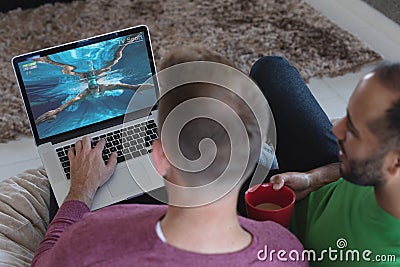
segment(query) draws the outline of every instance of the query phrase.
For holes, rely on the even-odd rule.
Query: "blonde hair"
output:
[[[202,97],[217,99],[228,105],[238,116],[244,125],[248,136],[242,138],[248,138],[249,142],[250,155],[246,170],[243,175],[242,182],[250,175],[254,168],[259,157],[261,148],[261,137],[260,128],[256,118],[249,107],[243,99],[227,88],[213,84],[201,82],[196,82],[179,86],[168,92],[159,100],[158,111],[159,132],[161,133],[165,119],[172,110],[182,103],[191,99]],[[190,160],[195,160],[200,157],[199,145],[200,141],[206,138],[212,139],[215,144],[217,149],[217,153],[212,164],[202,171],[194,172],[187,172],[182,170],[178,170],[187,183],[186,186],[200,186],[211,182],[221,174],[225,169],[230,159],[231,147],[236,145],[231,143],[229,136],[224,127],[214,120],[207,118],[198,118],[188,122],[179,134],[179,149],[186,158]],[[232,67],[235,65],[221,55],[200,47],[182,47],[184,48],[175,49],[165,56],[161,64],[161,70],[178,64],[195,61],[209,61],[224,64]],[[173,140],[177,136],[170,136],[163,140]],[[169,151],[164,151],[167,155]]]

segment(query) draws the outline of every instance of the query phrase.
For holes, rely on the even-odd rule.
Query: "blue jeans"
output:
[[[338,148],[335,137],[332,132],[332,124],[312,94],[297,70],[288,61],[280,57],[267,56],[260,59],[253,65],[250,72],[250,76],[258,85],[269,103],[275,121],[277,134],[277,143],[276,154],[278,161],[279,167],[281,171],[307,171],[326,164],[334,162],[338,162]]]
[[[291,171],[304,172],[334,162],[338,162],[338,147],[336,142],[336,138],[332,132],[332,124],[312,94],[296,68],[291,65],[287,60],[281,57],[271,56],[267,56],[258,60],[252,67],[250,72],[250,76],[257,84],[267,100],[271,109],[275,122],[277,137],[276,155],[279,167],[277,171],[271,170],[266,181],[274,174]],[[248,189],[250,180],[241,187],[238,203],[238,210],[241,215],[246,216],[246,209],[244,201],[244,192]]]

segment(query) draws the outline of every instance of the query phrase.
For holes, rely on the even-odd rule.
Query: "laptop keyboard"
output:
[[[102,137],[106,140],[104,149],[102,152],[102,156],[105,162],[107,162],[111,153],[113,152],[117,152],[117,163],[147,154],[151,152],[151,145],[152,141],[158,138],[157,131],[157,127],[153,119],[149,121],[140,123],[102,135],[92,137],[92,149]],[[70,179],[70,163],[68,157],[68,151],[70,147],[74,147],[76,143],[68,145],[55,149],[67,178]]]

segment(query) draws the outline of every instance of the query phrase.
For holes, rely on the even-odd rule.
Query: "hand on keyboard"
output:
[[[91,139],[88,137],[84,137],[81,141],[77,141],[74,148],[72,146],[68,151],[68,156],[70,163],[70,167],[71,185],[69,193],[65,201],[70,200],[78,200],[87,204],[89,209],[94,196],[98,188],[104,184],[111,176],[114,172],[117,161],[117,154],[112,152],[106,165],[102,157],[102,152],[106,141],[102,138],[93,149],[91,146]]]
[[[118,129],[107,133],[103,133],[98,136],[94,136],[91,143],[91,148],[94,148],[100,139],[105,139],[106,142],[102,151],[102,157],[107,164],[110,154],[116,151],[117,155],[117,163],[122,162],[126,160],[130,160],[151,153],[151,145],[153,141],[158,138],[157,131],[157,126],[153,119],[146,122],[140,122],[122,129]],[[68,149],[75,147],[75,144],[69,144],[55,149],[67,179],[70,179],[70,164],[68,156]]]

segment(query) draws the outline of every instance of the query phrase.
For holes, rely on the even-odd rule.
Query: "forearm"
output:
[[[79,201],[84,203],[90,208],[96,191],[91,189],[87,189],[83,186],[79,186],[81,187],[75,187],[70,189],[70,190],[64,201],[64,202],[74,200]]]
[[[314,191],[320,188],[325,185],[335,181],[339,179],[341,177],[340,170],[340,163],[332,163],[327,165],[326,165],[312,170],[308,172],[307,173],[309,177],[311,191]]]
[[[75,201],[66,201],[60,208],[52,222],[49,226],[45,236],[39,245],[35,253],[34,258],[32,262],[32,266],[48,266],[51,254],[52,249],[55,247],[59,239],[65,231],[71,226],[77,222],[80,221],[84,214],[89,213],[89,208],[83,202]]]

